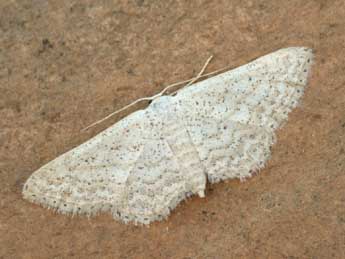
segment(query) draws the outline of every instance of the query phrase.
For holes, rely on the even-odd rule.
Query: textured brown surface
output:
[[[344,1],[282,0],[243,1],[239,0],[207,1],[92,1],[0,0],[0,258],[259,258],[345,258],[345,7]],[[22,185],[32,172],[45,163],[89,138],[120,118],[116,117],[86,133],[80,133],[80,129],[136,98],[153,94],[169,83],[192,77],[212,53],[216,56],[207,71],[228,65],[237,66],[257,57],[283,47],[300,45],[312,47],[316,56],[312,75],[302,105],[291,114],[289,121],[278,134],[278,143],[274,146],[272,159],[260,174],[246,182],[230,181],[211,186],[205,199],[193,197],[177,208],[167,221],[153,224],[148,228],[122,224],[113,220],[108,214],[89,219],[82,217],[71,218],[59,215],[23,200],[21,196]]]

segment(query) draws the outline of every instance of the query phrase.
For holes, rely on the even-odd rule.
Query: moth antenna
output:
[[[173,95],[175,94],[180,90],[192,84],[199,79],[206,76],[221,72],[222,71],[228,68],[228,67],[217,70],[203,76],[202,75],[213,57],[213,55],[208,58],[203,67],[197,76],[193,78],[166,86],[162,91],[153,96],[140,98],[125,106],[109,114],[105,117],[93,123],[86,127],[81,130],[83,132],[101,123],[115,115],[133,106],[142,101],[151,101],[161,96],[168,90],[173,87],[186,83],[189,83],[180,89],[175,91],[171,94],[169,95]]]

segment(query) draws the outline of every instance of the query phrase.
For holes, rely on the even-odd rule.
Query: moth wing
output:
[[[144,149],[131,171],[126,183],[126,204],[121,211],[117,211],[115,216],[119,217],[126,222],[131,221],[147,224],[155,220],[160,220],[167,217],[172,209],[188,196],[194,194],[198,194],[203,197],[206,183],[206,177],[205,170],[199,158],[199,156],[185,127],[177,116],[175,107],[174,98],[165,96],[157,99],[152,103],[148,109],[152,111],[156,115],[150,140],[146,142]]]
[[[236,121],[229,120],[225,121],[218,121],[211,118],[204,118],[201,120],[189,120],[186,125],[205,169],[209,181],[213,183],[232,178],[238,178],[242,180],[250,176],[255,172],[261,169],[270,156],[270,148],[275,139],[274,132],[258,126],[240,123]]]
[[[183,89],[176,96],[175,101],[178,105],[178,111],[181,115],[205,166],[208,178],[212,182],[236,177],[245,178],[263,166],[270,154],[269,148],[274,142],[275,135],[274,130],[278,128],[287,120],[288,114],[296,106],[303,93],[312,59],[311,49],[301,48],[287,48],[262,57],[248,64]]]
[[[67,214],[87,214],[92,215],[102,211],[111,211],[114,216],[126,222],[133,221],[145,224],[157,219],[165,218],[176,205],[187,196],[196,193],[203,196],[206,182],[206,176],[202,167],[197,153],[185,128],[181,126],[174,110],[173,97],[163,97],[154,101],[147,109],[133,113],[85,143],[60,156],[36,171],[26,182],[23,191],[24,197],[34,202]]]
[[[23,190],[23,194],[24,198],[47,207],[52,208],[62,213],[81,214],[95,214],[101,211],[111,211],[115,208],[118,209],[124,202],[126,183],[129,174],[142,152],[147,140],[145,136],[149,135],[152,127],[150,123],[150,117],[147,111],[140,110],[130,115],[88,141],[51,161],[32,174],[25,184]]]
[[[173,153],[165,140],[156,139],[148,142],[144,149],[135,166],[131,171],[126,183],[125,198],[125,203],[120,210],[114,211],[114,216],[119,218],[126,222],[133,221],[137,223],[142,223],[146,224],[154,220],[160,220],[166,217],[170,212],[180,201],[184,199],[189,190],[186,189],[185,179],[175,158]]]

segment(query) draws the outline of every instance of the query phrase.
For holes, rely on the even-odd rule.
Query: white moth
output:
[[[279,50],[240,67],[187,87],[179,91],[176,96],[163,96],[156,99],[145,109],[134,112],[83,144],[60,156],[34,172],[24,185],[23,194],[26,199],[65,214],[83,214],[92,215],[102,212],[111,212],[114,218],[127,222],[148,224],[152,221],[164,219],[185,198],[195,193],[204,198],[206,181],[213,183],[228,179],[236,178],[245,179],[263,167],[270,156],[270,148],[275,141],[275,131],[288,119],[288,114],[297,104],[303,94],[312,58],[312,50],[300,47],[294,47]]]

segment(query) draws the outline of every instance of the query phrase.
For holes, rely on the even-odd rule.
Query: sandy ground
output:
[[[237,0],[205,1],[201,0],[185,1],[92,1],[0,0],[0,258],[290,258],[345,258],[345,27],[345,2],[341,0],[291,0],[270,0],[248,1]],[[158,92],[165,85],[192,77],[199,71],[208,57],[213,53],[214,59],[206,71],[210,71],[229,65],[235,67],[262,55],[283,47],[304,45],[313,48],[316,56],[312,75],[302,105],[291,114],[289,121],[278,134],[278,142],[273,148],[272,158],[265,169],[257,176],[245,182],[230,181],[210,186],[205,199],[194,197],[180,205],[165,222],[154,223],[149,228],[122,224],[113,220],[109,214],[89,219],[82,217],[72,218],[57,214],[21,199],[21,191],[23,184],[33,171],[52,159],[88,139],[121,118],[122,114],[85,133],[79,132],[83,127],[137,98]]]

